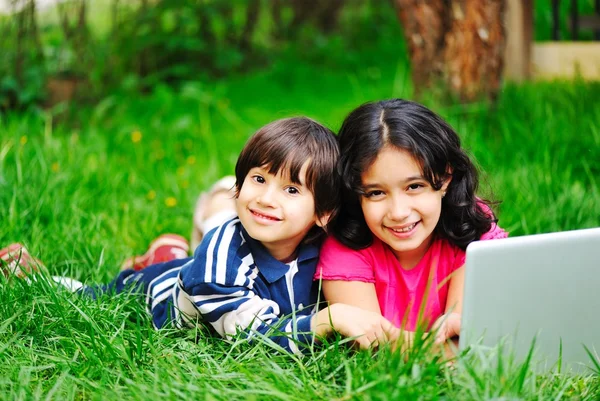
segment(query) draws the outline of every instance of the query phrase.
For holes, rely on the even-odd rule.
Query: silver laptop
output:
[[[600,361],[600,228],[580,230],[474,242],[468,246],[466,253],[465,287],[461,333],[459,344],[459,349],[496,347],[501,342],[504,353],[509,352],[518,360],[524,361],[535,339],[534,356],[534,368],[539,371],[555,369],[560,365],[561,372],[591,372],[588,368],[594,366],[586,348]]]

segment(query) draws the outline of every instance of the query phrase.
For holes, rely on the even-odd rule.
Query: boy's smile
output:
[[[254,217],[257,222],[265,224],[269,224],[270,222],[274,222],[281,221],[281,219],[274,216],[270,215],[267,213],[260,212],[260,211],[249,208],[249,210]]]
[[[288,177],[281,174],[276,175],[269,173],[267,167],[255,167],[250,170],[245,178],[236,201],[236,209],[242,224],[251,237],[261,242],[274,257],[279,260],[285,260],[293,254],[300,243],[312,227],[319,222],[315,212],[315,205],[314,196],[305,184],[306,171],[309,164],[308,160],[303,166],[299,174],[300,184],[292,182]]]

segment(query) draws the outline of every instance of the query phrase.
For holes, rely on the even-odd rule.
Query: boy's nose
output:
[[[257,202],[264,206],[274,206],[275,202],[275,188],[271,186],[267,186],[259,195],[257,198]]]

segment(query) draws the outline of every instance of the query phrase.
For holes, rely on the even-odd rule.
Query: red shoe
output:
[[[173,234],[163,234],[156,238],[150,245],[146,253],[141,256],[135,256],[126,260],[121,266],[121,270],[132,269],[138,271],[150,265],[188,257],[189,247],[187,240],[179,235]]]
[[[44,266],[41,261],[31,256],[27,250],[22,244],[14,243],[0,250],[0,267],[1,273],[7,277],[11,275],[14,275],[20,278],[25,277],[44,268]]]

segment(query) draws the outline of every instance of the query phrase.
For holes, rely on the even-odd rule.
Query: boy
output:
[[[363,348],[397,335],[397,330],[384,318],[357,308],[339,304],[315,313],[318,296],[318,283],[313,282],[321,241],[325,234],[323,228],[337,208],[339,200],[338,178],[335,171],[339,153],[335,136],[330,130],[305,117],[278,120],[265,126],[252,136],[243,149],[236,164],[235,203],[237,216],[207,233],[191,258],[177,259],[136,270],[132,268],[122,271],[114,281],[105,286],[85,286],[78,291],[94,297],[106,291],[122,292],[133,286],[146,294],[146,302],[156,328],[172,325],[179,327],[192,327],[200,320],[210,324],[220,336],[229,337],[241,331],[257,332],[267,336],[287,350],[298,353],[300,344],[309,345],[313,335],[325,336],[335,328],[345,336],[362,336],[357,341]]]

